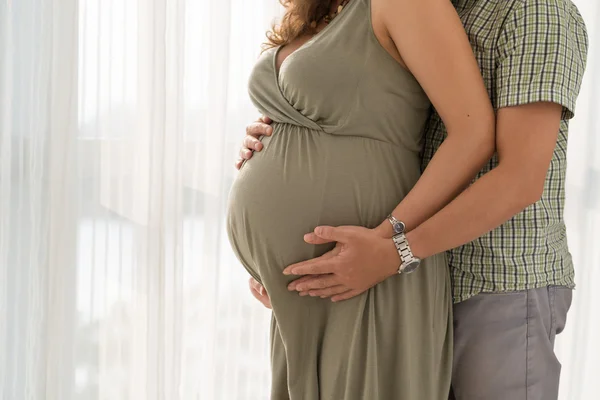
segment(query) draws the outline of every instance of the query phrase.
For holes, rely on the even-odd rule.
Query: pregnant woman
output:
[[[272,385],[271,400],[440,400],[448,397],[452,359],[452,313],[449,273],[444,253],[423,260],[415,270],[408,243],[395,243],[381,222],[400,220],[408,231],[436,213],[465,187],[494,152],[494,114],[469,43],[455,10],[449,0],[293,0],[284,2],[287,11],[281,23],[268,35],[270,48],[261,55],[248,81],[251,99],[261,113],[272,119],[273,134],[262,139],[263,150],[243,164],[230,192],[227,225],[229,238],[235,253],[248,272],[267,289],[273,309],[271,328]],[[303,242],[303,236],[319,225],[358,225],[390,237],[389,244],[401,250],[396,268],[381,278],[381,282],[359,296],[340,302],[300,296],[286,288],[293,278],[282,273],[286,266],[324,254],[334,246],[329,244],[314,245]],[[448,129],[448,137],[422,175],[419,167],[423,128],[431,105],[438,111]],[[402,229],[396,229],[394,239],[402,238]],[[398,215],[399,205],[409,204]]]

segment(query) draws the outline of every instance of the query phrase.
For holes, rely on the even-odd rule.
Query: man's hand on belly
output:
[[[348,299],[362,293],[391,276],[397,273],[400,260],[393,242],[378,230],[355,226],[342,226],[338,227],[322,226],[315,228],[315,232],[304,235],[304,239],[307,243],[314,244],[337,242],[336,247],[320,257],[290,265],[283,272],[287,275],[304,275],[303,277],[291,283],[287,289],[298,291],[302,295],[325,298],[330,297],[334,302]]]

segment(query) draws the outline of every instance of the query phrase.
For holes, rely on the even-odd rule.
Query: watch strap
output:
[[[400,233],[393,236],[392,239],[395,245],[401,260],[401,264],[398,272],[401,273],[404,265],[405,266],[413,262],[418,260],[413,254],[408,243],[405,233]]]

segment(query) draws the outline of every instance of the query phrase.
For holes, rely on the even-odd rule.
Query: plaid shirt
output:
[[[551,285],[574,287],[574,272],[572,259],[567,246],[566,230],[563,218],[568,128],[568,120],[573,117],[575,105],[586,63],[588,40],[584,22],[575,5],[569,0],[453,0],[467,32],[495,109],[543,101],[558,103],[564,107],[557,143],[548,173],[542,198],[501,226],[472,242],[448,252],[453,284],[454,301],[459,302],[482,292],[498,292],[515,291]],[[434,111],[426,127],[423,159],[425,167],[446,136],[445,128],[438,114]],[[478,175],[483,175],[499,164],[496,154]]]

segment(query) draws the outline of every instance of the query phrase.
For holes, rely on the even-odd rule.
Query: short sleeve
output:
[[[543,101],[557,103],[563,106],[562,118],[566,120],[574,117],[576,101],[581,85],[587,58],[588,38],[584,22],[575,5],[566,0],[522,0],[509,15],[499,38],[497,50],[498,61],[495,73],[494,105],[498,108],[521,105]]]

